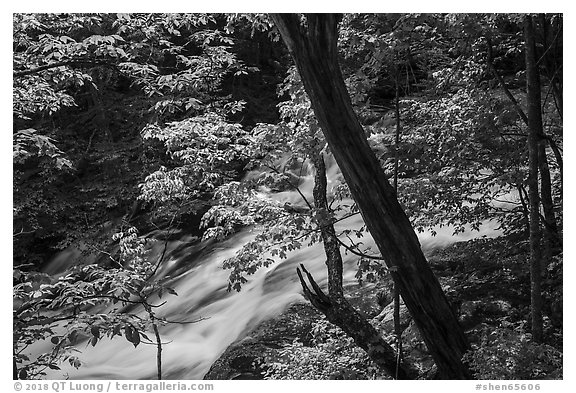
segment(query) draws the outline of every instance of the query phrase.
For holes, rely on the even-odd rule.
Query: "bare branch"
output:
[[[491,40],[487,38],[488,53],[487,58],[487,63],[492,72],[498,81],[503,90],[505,94],[509,99],[513,105],[516,111],[527,126],[528,123],[528,119],[526,115],[520,106],[518,102],[507,87],[503,78],[497,71],[492,62],[493,56]]]

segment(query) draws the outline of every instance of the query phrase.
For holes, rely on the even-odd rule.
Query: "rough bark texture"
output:
[[[539,75],[537,65],[534,37],[534,30],[531,16],[526,15],[524,23],[526,69],[528,117],[528,132],[529,170],[528,187],[530,214],[530,259],[531,281],[531,320],[533,341],[540,342],[542,338],[542,307],[541,284],[541,254],[540,245],[541,241],[540,220],[540,201],[538,185],[539,155],[539,143],[542,132],[541,99]]]
[[[316,170],[313,194],[315,204],[316,220],[321,230],[321,236],[327,258],[326,262],[328,273],[328,296],[320,289],[310,274],[303,267],[298,272],[305,295],[315,307],[325,315],[330,322],[338,326],[362,348],[372,360],[376,364],[394,378],[399,379],[408,379],[417,374],[404,365],[398,363],[394,349],[385,341],[367,319],[354,309],[344,297],[342,281],[343,264],[336,232],[329,216],[329,209],[326,197],[327,180],[325,164],[321,154],[317,154],[312,158]],[[307,285],[302,273],[306,274],[312,290]]]
[[[321,229],[321,235],[327,259],[326,261],[328,273],[328,293],[331,298],[343,298],[343,264],[340,252],[340,247],[334,227],[329,216],[329,211],[327,199],[327,183],[325,163],[321,153],[317,153],[312,160],[316,171],[314,181],[313,195],[316,212],[316,220]]]
[[[418,239],[407,217],[398,202],[394,191],[368,144],[362,127],[355,114],[339,67],[337,54],[338,16],[331,14],[311,14],[306,17],[306,27],[301,25],[299,16],[291,14],[274,14],[273,18],[295,62],[324,134],[368,228],[393,276],[394,280],[432,355],[442,376],[449,379],[466,379],[472,377],[460,359],[469,347],[465,336],[437,280],[422,253]]]

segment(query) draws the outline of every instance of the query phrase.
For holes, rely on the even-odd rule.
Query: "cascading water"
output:
[[[171,285],[179,295],[164,297],[166,303],[154,311],[169,320],[196,323],[174,323],[162,327],[161,334],[163,342],[162,363],[163,377],[167,379],[201,379],[213,362],[230,344],[243,337],[259,323],[280,313],[291,303],[304,301],[295,268],[302,262],[321,286],[326,283],[325,257],[322,245],[318,244],[290,253],[287,259],[278,261],[267,268],[262,268],[251,276],[240,292],[227,292],[228,272],[222,268],[223,261],[230,257],[248,240],[254,235],[251,229],[245,229],[223,242],[211,244],[193,244],[188,237],[171,243],[159,275],[170,274],[173,278]],[[94,347],[85,344],[78,348],[83,365],[78,369],[62,364],[62,371],[50,371],[49,378],[94,379],[154,379],[156,375],[156,345],[140,345],[136,348],[122,337],[111,339],[103,339]],[[495,223],[487,223],[478,231],[468,231],[452,237],[452,229],[448,227],[437,228],[437,236],[425,232],[418,235],[425,253],[452,243],[482,236],[492,237],[500,235]],[[344,255],[345,283],[353,283],[356,270],[356,258],[351,255]],[[301,204],[301,197],[295,190],[270,195],[281,203]],[[337,229],[358,228],[363,224],[360,214],[337,223]],[[312,179],[308,175],[299,189],[306,195],[311,195]],[[64,259],[70,258],[74,251],[67,251],[53,262],[60,269]],[[338,176],[336,164],[329,167],[328,177],[333,180]],[[375,248],[372,239],[363,239],[364,244]],[[149,257],[157,258],[160,252],[159,248]],[[47,271],[53,271],[54,266],[48,266]]]

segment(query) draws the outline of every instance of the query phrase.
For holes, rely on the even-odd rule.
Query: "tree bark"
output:
[[[547,247],[552,249],[557,248],[560,243],[560,239],[557,224],[554,208],[554,203],[552,193],[552,182],[546,154],[546,150],[544,141],[540,140],[538,142],[538,162],[540,177],[540,195],[545,221],[545,232],[544,234]]]
[[[311,14],[306,17],[307,27],[301,26],[298,14],[273,14],[273,18],[295,62],[324,134],[368,228],[378,247],[387,265],[407,307],[414,319],[442,376],[449,379],[467,379],[472,377],[460,359],[468,349],[468,343],[458,322],[439,284],[423,254],[417,237],[395,194],[367,141],[364,131],[355,114],[339,67],[337,47],[339,16],[332,14]]]
[[[393,186],[397,196],[398,194],[398,182],[399,160],[399,146],[401,129],[400,106],[400,71],[398,66],[396,67],[395,90],[395,111],[396,123],[394,149],[394,169]],[[397,286],[394,283],[393,293],[394,311],[393,309],[394,329],[396,338],[397,364],[398,368],[402,360],[402,330],[400,318],[400,292]]]
[[[529,238],[530,250],[531,294],[531,315],[532,335],[534,342],[541,342],[543,329],[542,316],[541,273],[541,254],[540,245],[541,241],[540,220],[540,201],[538,185],[539,156],[539,143],[542,132],[541,101],[540,83],[535,49],[534,30],[531,15],[526,15],[524,22],[525,54],[526,68],[528,119],[528,131],[529,173],[528,186],[530,214],[530,234]]]
[[[14,351],[13,353],[13,380],[18,380],[19,378],[18,374],[19,374],[17,365],[16,361],[16,357]]]
[[[328,296],[326,296],[303,266],[298,272],[305,295],[315,307],[325,315],[329,321],[339,327],[364,350],[373,362],[395,379],[409,379],[416,376],[416,372],[405,365],[399,364],[394,350],[381,336],[368,320],[352,307],[344,297],[342,280],[343,264],[336,232],[331,220],[326,194],[327,183],[325,163],[320,152],[311,157],[316,170],[313,193],[315,205],[315,218],[320,229],[322,240],[327,258],[326,262],[328,273]],[[312,290],[307,285],[302,273],[306,274]]]
[[[545,240],[544,260],[547,262],[550,256],[550,250],[557,247],[559,243],[558,229],[554,209],[554,204],[552,194],[552,184],[548,162],[546,154],[545,140],[539,139],[538,144],[538,155],[540,179],[540,195],[545,221],[544,242]],[[536,58],[536,68],[538,66],[538,62],[543,62],[549,82],[552,85],[554,97],[558,103],[562,101],[561,94],[558,90],[558,86],[556,80],[555,66],[553,64],[554,58],[550,55],[554,53],[548,43],[548,22],[545,14],[539,14],[539,18],[541,26],[542,42],[544,52],[539,60]],[[541,69],[537,68],[535,71],[539,76]],[[544,134],[543,125],[540,130],[542,135]],[[562,112],[560,107],[558,115],[562,116]],[[539,83],[540,87],[540,80],[534,80]]]
[[[522,207],[522,213],[524,218],[525,230],[525,235],[529,237],[530,229],[530,223],[529,208],[526,200],[530,198],[525,198],[525,194],[527,196],[525,189],[521,183],[517,183],[517,188],[519,197]]]
[[[312,161],[316,171],[314,181],[313,195],[315,207],[315,219],[321,230],[321,235],[327,259],[326,263],[328,272],[328,292],[330,297],[335,298],[343,298],[343,264],[340,252],[340,243],[338,242],[336,233],[329,214],[329,208],[327,200],[327,183],[325,163],[321,152],[313,153]]]

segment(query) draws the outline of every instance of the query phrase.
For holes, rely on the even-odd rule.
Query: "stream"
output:
[[[301,263],[311,272],[319,284],[326,285],[325,258],[322,243],[291,252],[285,260],[278,261],[267,268],[262,268],[251,276],[240,292],[227,292],[229,271],[222,269],[222,262],[230,257],[248,240],[256,234],[248,227],[221,243],[195,243],[190,235],[169,243],[163,265],[158,274],[173,276],[171,285],[179,296],[166,295],[161,299],[168,301],[154,312],[158,315],[174,321],[199,321],[194,323],[165,325],[160,331],[163,342],[162,363],[163,379],[201,379],[213,363],[231,343],[244,337],[261,322],[279,314],[290,304],[304,301],[295,268]],[[62,370],[50,370],[46,378],[61,379],[67,377],[73,379],[156,379],[156,346],[141,344],[136,348],[122,336],[113,339],[103,338],[94,348],[86,343],[78,345],[82,365],[78,370],[67,364],[61,364]],[[445,247],[453,243],[483,236],[490,237],[498,236],[497,224],[489,222],[481,227],[480,232],[468,231],[452,237],[453,228],[447,227],[436,228],[436,237],[427,232],[418,235],[423,250],[426,254],[435,249]],[[357,257],[343,253],[345,265],[345,283],[355,282]],[[73,257],[73,251],[64,251],[47,267],[47,271],[58,269]],[[301,198],[295,191],[275,193],[272,197],[280,202],[298,203]],[[360,214],[337,223],[337,229],[358,228],[363,224]],[[301,188],[305,195],[311,195],[311,176],[307,176]],[[159,242],[151,251],[150,258],[159,258],[164,242]],[[367,236],[363,240],[365,245],[373,245],[372,239]],[[329,178],[336,176],[333,164],[329,173]],[[49,351],[49,343],[44,343]]]

